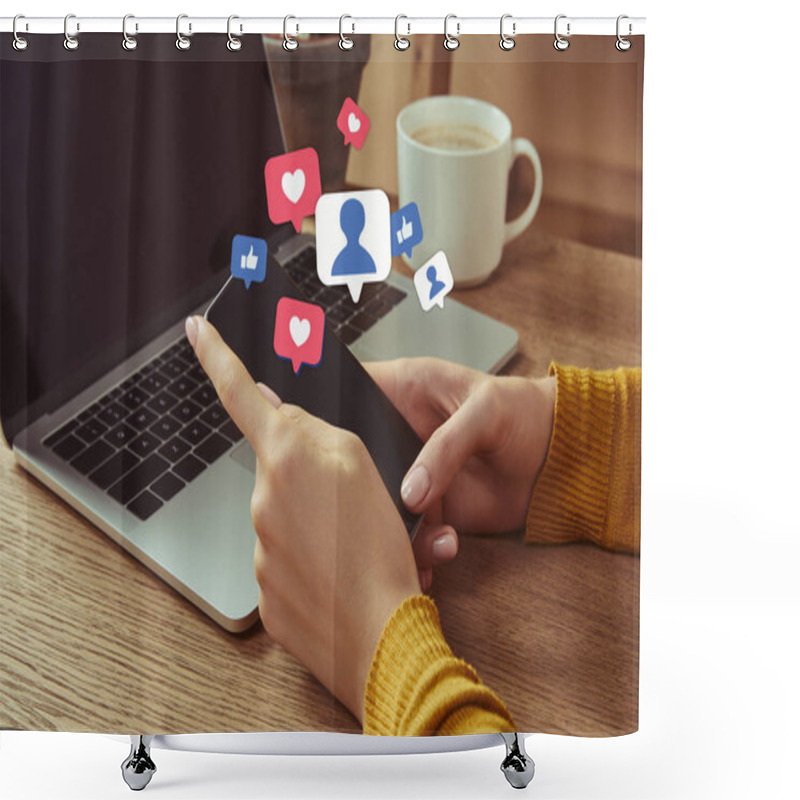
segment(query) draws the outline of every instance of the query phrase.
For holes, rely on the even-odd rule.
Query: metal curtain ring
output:
[[[515,40],[504,33],[504,24],[506,19],[510,18],[514,15],[508,14],[504,14],[500,20],[500,40],[499,45],[502,50],[508,51],[514,48],[515,44]],[[512,21],[512,36],[516,34],[516,23]]]
[[[232,35],[231,30],[231,25],[232,21],[240,18],[234,14],[228,17],[227,28],[227,33],[228,37],[227,48],[233,52],[239,51],[242,47],[243,43],[241,39]],[[242,27],[240,24],[240,32],[242,31]]]
[[[624,19],[629,19],[628,15],[621,15],[617,18],[616,29],[617,40],[615,44],[616,48],[621,52],[626,52],[631,48],[632,43],[629,39],[621,37],[620,30],[620,22]],[[632,27],[630,23],[628,25],[628,34],[630,35],[632,31]]]
[[[123,17],[122,28],[123,39],[122,40],[122,46],[125,50],[130,51],[135,50],[138,45],[137,39],[127,33],[127,23],[129,19],[135,19],[134,15],[128,14]],[[135,30],[138,31],[138,23],[135,23]]]
[[[18,14],[13,19],[12,27],[13,39],[12,44],[15,50],[20,51],[26,50],[28,46],[28,40],[18,34],[17,27],[18,20],[25,19],[25,15]],[[27,22],[25,26],[27,31],[28,27]]]
[[[352,19],[351,15],[345,14],[340,17],[339,24],[339,34],[340,38],[339,45],[340,49],[344,51],[348,51],[352,49],[355,43],[351,38],[344,36],[343,29],[343,24],[345,19]],[[354,23],[352,28],[355,29]]]
[[[70,35],[68,29],[69,19],[76,18],[76,14],[66,14],[64,21],[64,40],[63,44],[64,48],[70,51],[73,51],[77,49],[79,45],[79,40],[75,37]],[[76,32],[80,31],[79,23],[76,23]]]
[[[398,15],[395,20],[395,39],[394,46],[399,51],[406,51],[410,46],[410,39],[399,36],[399,19],[407,19],[407,15]],[[407,23],[408,35],[410,35],[410,23]]]
[[[559,20],[568,18],[563,14],[556,15],[554,26],[554,33],[555,37],[554,44],[555,49],[559,51],[565,51],[569,46],[570,42],[559,34],[558,27]],[[570,23],[567,21],[567,36],[570,36]]]
[[[449,14],[445,17],[444,26],[444,40],[443,44],[445,48],[450,51],[456,50],[460,44],[458,37],[460,30],[460,24],[457,20],[456,27],[456,36],[454,37],[449,34],[448,29],[448,24],[450,19],[455,18],[457,19],[457,15],[453,14]]]
[[[181,33],[180,27],[181,19],[188,18],[188,14],[179,14],[176,20],[176,47],[180,50],[188,50],[191,45],[191,41]],[[189,24],[189,32],[191,33],[192,28],[191,21]]]
[[[286,51],[293,51],[297,49],[300,43],[295,39],[289,36],[287,27],[288,21],[296,19],[293,15],[288,15],[284,18],[283,31],[284,38],[283,47]]]

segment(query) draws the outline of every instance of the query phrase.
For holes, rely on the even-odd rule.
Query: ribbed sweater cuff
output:
[[[546,462],[537,480],[528,512],[525,537],[527,541],[562,542],[585,538],[602,544],[608,504],[610,465],[612,459],[616,392],[614,373],[566,367],[551,363],[548,374],[556,376],[557,384],[554,424]]]
[[[431,599],[423,595],[416,595],[406,600],[395,612],[385,627],[372,662],[365,693],[364,733],[375,735],[401,735],[416,736],[434,733],[476,733],[514,730],[513,722],[502,701],[482,683],[471,666],[455,657],[444,639],[435,605]]]

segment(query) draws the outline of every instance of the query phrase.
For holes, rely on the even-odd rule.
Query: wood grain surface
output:
[[[269,638],[260,625],[236,636],[220,628],[20,468],[7,446],[0,447],[0,727],[39,730],[153,733],[310,730],[360,732],[357,721],[300,665]],[[638,558],[606,552],[592,545],[525,546],[517,535],[500,537],[463,536],[457,561],[437,571],[433,590],[448,639],[458,655],[467,659],[508,704],[521,730],[596,736],[629,733],[638,726]],[[514,326],[520,332],[520,351],[506,369],[509,374],[540,376],[552,360],[597,368],[641,364],[641,265],[638,259],[542,235],[534,226],[505,250],[503,263],[483,287],[453,294],[460,300]]]

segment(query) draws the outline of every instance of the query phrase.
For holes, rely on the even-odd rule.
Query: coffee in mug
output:
[[[459,96],[436,96],[422,99],[405,107],[397,117],[399,200],[400,207],[416,201],[425,238],[406,261],[416,270],[439,250],[444,250],[457,287],[473,286],[485,281],[500,263],[504,244],[522,233],[533,220],[541,198],[542,174],[540,159],[534,146],[526,139],[511,139],[511,122],[500,109],[485,101]],[[525,156],[532,162],[536,178],[532,197],[523,213],[510,223],[505,221],[508,181],[512,164],[518,156]]]

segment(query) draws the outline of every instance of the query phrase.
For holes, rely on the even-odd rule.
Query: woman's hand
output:
[[[523,527],[535,481],[546,459],[553,424],[555,401],[555,378],[532,380],[515,377],[495,377],[439,359],[421,358],[369,363],[366,368],[426,444],[404,479],[402,494],[409,511],[426,513],[426,522],[451,525],[460,532],[505,532]]]
[[[255,384],[243,365],[209,322],[194,316],[186,324],[187,336],[227,411],[253,447],[257,457],[256,481],[250,509],[256,533],[255,570],[260,589],[259,612],[267,633],[301,661],[363,722],[365,685],[376,646],[388,618],[407,597],[420,592],[415,561],[407,531],[363,443],[357,436],[328,424],[295,406],[283,404],[269,388]]]

